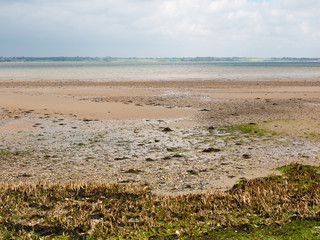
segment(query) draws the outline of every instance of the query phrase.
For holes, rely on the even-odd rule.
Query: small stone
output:
[[[130,158],[127,157],[118,157],[114,158],[114,160],[125,160]]]
[[[28,178],[32,176],[32,175],[26,173],[23,173],[23,174],[19,176],[24,177]]]
[[[166,126],[163,130],[163,132],[168,132],[173,131],[171,128],[167,127]]]
[[[198,172],[195,170],[187,170],[187,172],[193,175],[198,175]]]
[[[124,172],[125,173],[132,173],[137,174],[143,172],[143,171],[136,169],[130,169]]]
[[[85,122],[91,122],[93,120],[89,119],[86,118],[82,120]]]
[[[131,179],[126,179],[128,180],[119,181],[119,183],[132,183],[137,182],[135,180]]]
[[[208,148],[206,149],[205,149],[201,152],[219,152],[222,150],[220,149],[212,148]]]
[[[251,157],[251,155],[249,154],[244,154],[241,156],[245,159],[250,159]]]
[[[146,158],[146,161],[153,162],[151,161],[156,161],[154,159],[150,158]]]
[[[180,158],[184,156],[179,154],[175,154],[171,157]]]

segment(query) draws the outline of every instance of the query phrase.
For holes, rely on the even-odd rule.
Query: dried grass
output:
[[[2,235],[8,238],[23,236],[27,239],[34,237],[72,236],[78,238],[135,238],[145,238],[159,236],[178,236],[193,237],[222,228],[240,226],[244,226],[250,230],[252,225],[287,224],[295,219],[312,218],[319,217],[320,195],[320,179],[318,168],[299,165],[293,165],[285,169],[285,177],[273,176],[251,180],[242,181],[227,192],[216,191],[199,194],[191,194],[175,196],[161,196],[152,194],[148,186],[125,185],[90,182],[31,183],[0,183],[0,231]]]

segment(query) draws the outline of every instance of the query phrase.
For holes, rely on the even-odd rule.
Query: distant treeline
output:
[[[244,62],[248,61],[261,62],[275,62],[279,61],[288,62],[309,62],[320,61],[320,58],[290,58],[286,57],[280,58],[251,58],[229,57],[203,57],[181,58],[127,58],[105,57],[0,57],[0,62],[62,62],[64,61],[68,62],[91,61],[103,61],[107,62],[114,61],[188,61],[192,62],[203,61],[225,61]]]
[[[0,57],[0,62],[52,62],[71,61],[109,61],[113,59],[114,58],[108,57],[103,58],[93,57],[95,58],[91,57]]]

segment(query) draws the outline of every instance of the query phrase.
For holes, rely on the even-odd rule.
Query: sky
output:
[[[0,0],[0,56],[8,57],[19,56],[48,57],[48,56],[133,57],[254,57],[258,58],[279,57],[320,57],[320,0],[314,0],[142,0]]]

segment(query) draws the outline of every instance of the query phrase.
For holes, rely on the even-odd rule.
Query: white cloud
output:
[[[208,8],[211,12],[216,13],[227,12],[234,11],[240,9],[245,8],[248,3],[246,0],[218,0],[216,1],[212,1]]]
[[[129,56],[137,55],[150,56],[192,56],[236,56],[266,56],[312,56],[317,53],[320,49],[316,41],[320,34],[320,18],[318,12],[320,8],[320,0],[271,0],[267,1],[231,0],[95,0],[88,1],[82,0],[27,0],[23,1],[14,0],[8,1],[0,0],[0,27],[6,37],[0,40],[0,52],[10,55],[18,41],[20,51],[25,48],[25,52],[17,55],[25,55],[32,51],[37,55],[57,55],[48,48],[55,44],[54,50],[60,49],[59,55],[100,55]],[[25,39],[26,45],[24,48],[21,39]]]

